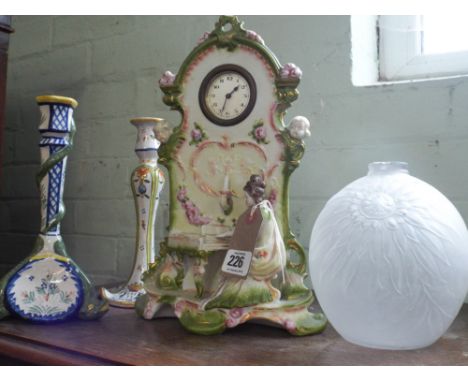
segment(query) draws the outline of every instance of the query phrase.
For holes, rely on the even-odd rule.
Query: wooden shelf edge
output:
[[[55,348],[50,346],[22,340],[16,337],[3,334],[0,337],[0,354],[10,358],[18,359],[18,360],[36,365],[72,366],[102,366],[119,365],[119,364],[95,357],[86,356],[86,355],[59,348]]]

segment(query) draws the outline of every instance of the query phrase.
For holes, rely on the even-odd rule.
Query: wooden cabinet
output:
[[[11,16],[0,16],[0,173],[1,175],[2,159],[1,152],[3,145],[4,116],[5,106],[7,71],[8,45],[9,47],[9,35],[14,31],[11,27]]]

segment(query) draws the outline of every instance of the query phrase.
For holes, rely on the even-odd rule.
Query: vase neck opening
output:
[[[409,174],[408,167],[408,163],[404,162],[373,162],[368,165],[368,175],[386,175],[398,173]]]

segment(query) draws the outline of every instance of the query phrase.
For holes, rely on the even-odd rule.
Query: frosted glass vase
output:
[[[468,235],[465,224],[457,210],[447,198],[430,185],[408,174],[407,164],[400,162],[376,162],[370,164],[368,175],[351,183],[331,198],[321,212],[314,226],[310,243],[310,273],[317,297],[327,317],[335,328],[346,340],[363,346],[387,349],[411,349],[424,347],[433,343],[446,331],[460,310],[468,290]]]

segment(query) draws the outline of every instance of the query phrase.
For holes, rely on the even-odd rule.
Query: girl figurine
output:
[[[262,177],[258,175],[252,175],[244,187],[246,201],[248,208],[246,212],[239,217],[233,236],[232,246],[241,229],[246,230],[242,226],[248,224],[254,217],[256,213],[260,213],[262,220],[256,239],[249,271],[245,279],[221,273],[217,277],[219,286],[212,296],[207,299],[204,304],[205,309],[219,308],[232,309],[267,303],[273,303],[279,300],[282,293],[272,285],[272,281],[281,272],[284,282],[284,267],[286,263],[286,252],[283,240],[276,221],[273,209],[269,201],[264,199],[265,183]]]

